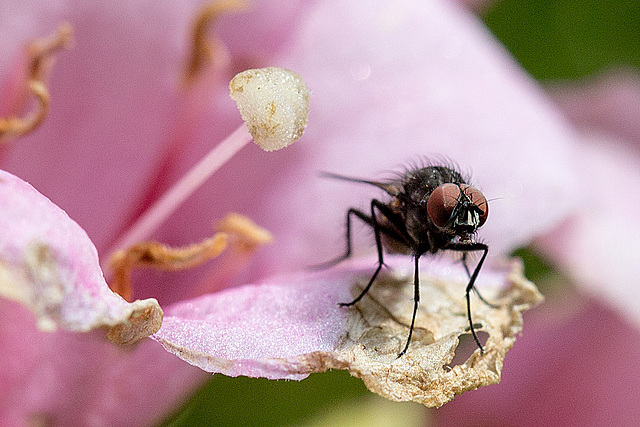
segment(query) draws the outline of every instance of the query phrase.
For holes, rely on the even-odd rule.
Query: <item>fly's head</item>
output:
[[[483,194],[476,188],[466,184],[446,183],[435,188],[431,193],[427,201],[427,213],[434,225],[441,231],[452,236],[458,236],[462,242],[471,240],[471,236],[485,223],[488,215],[488,203]]]

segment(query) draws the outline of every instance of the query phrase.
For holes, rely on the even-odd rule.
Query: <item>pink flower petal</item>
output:
[[[640,264],[640,252],[637,247],[640,240],[640,230],[634,224],[640,223],[640,203],[635,195],[640,194],[640,150],[634,149],[609,137],[585,135],[582,151],[575,159],[576,164],[581,164],[581,203],[575,214],[536,242],[537,246],[555,263],[569,274],[575,282],[584,287],[590,292],[618,307],[636,324],[640,324],[640,309],[637,303],[640,294],[637,268]]]
[[[51,108],[48,116],[38,131],[5,149],[3,153],[3,168],[31,182],[41,191],[49,195],[84,228],[98,247],[106,246],[121,226],[146,180],[163,154],[163,143],[175,122],[175,112],[182,96],[180,83],[183,60],[186,56],[189,22],[195,7],[185,2],[169,7],[153,2],[142,4],[120,1],[116,3],[54,2],[58,7],[47,6],[41,13],[41,5],[10,6],[13,13],[1,16],[0,27],[8,31],[2,40],[9,42],[16,55],[27,42],[50,33],[63,21],[68,21],[73,27],[75,47],[59,55],[50,77]]]
[[[474,323],[480,323],[489,336],[483,354],[478,350],[463,364],[451,368],[447,366],[453,359],[459,336],[468,332],[464,290],[468,279],[461,266],[445,258],[425,258],[421,278],[421,289],[428,304],[421,304],[417,318],[414,337],[407,353],[398,359],[398,354],[404,346],[411,320],[413,287],[411,269],[405,271],[399,264],[403,257],[388,258],[389,265],[396,265],[394,275],[382,275],[364,299],[351,309],[340,307],[338,303],[348,301],[360,292],[372,272],[361,267],[321,274],[284,278],[269,284],[245,286],[179,303],[169,308],[162,327],[153,337],[169,351],[206,371],[234,376],[242,375],[275,379],[303,379],[311,373],[334,368],[349,370],[352,375],[362,378],[369,389],[390,399],[400,401],[412,400],[430,406],[440,406],[464,391],[499,382],[502,361],[521,328],[521,312],[542,300],[535,287],[524,279],[521,266],[517,263],[496,268],[487,267],[482,272],[478,286],[484,296],[500,305],[497,309],[481,303],[473,304]]]
[[[2,321],[0,332],[0,376],[2,383],[0,390],[0,426],[20,426],[31,425],[42,420],[57,426],[135,426],[148,425],[161,421],[170,409],[182,403],[186,392],[206,380],[202,372],[163,350],[158,344],[150,340],[143,340],[134,348],[116,346],[106,341],[102,330],[84,334],[61,331],[51,333],[38,331],[35,327],[32,315],[13,302],[0,299],[0,314]]]
[[[640,310],[635,302],[639,296],[637,281],[637,267],[640,263],[640,253],[637,249],[640,233],[635,225],[640,221],[640,204],[634,195],[640,193],[640,81],[636,72],[615,70],[585,82],[552,86],[549,91],[574,124],[582,133],[582,144],[574,159],[574,163],[580,165],[579,172],[580,189],[577,193],[579,200],[574,214],[560,226],[550,231],[537,241],[538,246],[549,258],[589,292],[602,298],[623,311],[636,325],[640,324]]]
[[[610,71],[594,78],[574,83],[557,83],[549,87],[549,93],[571,122],[579,129],[594,131],[611,135],[622,141],[630,142],[640,147],[640,77],[635,70],[622,70]]]
[[[159,328],[162,318],[162,312],[156,300],[152,299],[128,303],[110,290],[103,278],[98,262],[97,251],[84,231],[60,209],[25,182],[6,172],[0,170],[0,275],[0,296],[17,301],[32,311],[41,330],[54,331],[59,327],[69,331],[84,332],[103,327],[111,328],[110,337],[120,343],[132,341],[151,334]]]
[[[346,329],[346,311],[339,308],[338,303],[350,299],[348,288],[339,282],[317,281],[294,286],[290,283],[280,285],[246,286],[182,302],[171,307],[162,329],[155,336],[168,350],[180,355],[175,349],[181,347],[195,355],[196,361],[189,357],[185,358],[208,372],[221,372],[231,376],[245,375],[256,377],[302,379],[308,375],[278,365],[276,359],[289,358],[317,351],[329,352],[335,349]]]
[[[0,295],[0,316],[2,323],[0,330],[0,379],[0,425],[23,425],[40,422],[53,422],[58,425],[141,425],[162,418],[167,406],[179,402],[185,389],[191,387],[202,376],[147,340],[135,349],[118,347],[104,340],[104,328],[111,328],[110,339],[122,343],[131,341],[156,331],[163,314],[155,300],[136,301],[130,305],[108,289],[98,265],[97,252],[84,231],[61,210],[25,182],[6,172],[0,171]],[[175,376],[170,379],[157,375],[157,371],[172,372]],[[58,333],[42,332],[35,328],[33,314],[41,330],[57,329]],[[18,304],[3,298],[13,299],[30,309],[33,315]],[[65,331],[87,332],[98,327],[95,333],[78,334]],[[153,389],[154,393],[146,395],[147,388]],[[144,391],[146,399],[139,399]]]
[[[448,155],[466,170],[473,169],[473,180],[491,201],[491,215],[479,235],[497,252],[504,252],[529,241],[533,235],[558,222],[573,205],[576,194],[575,171],[571,168],[575,137],[543,94],[478,22],[447,2],[389,2],[383,3],[326,1],[318,3],[301,19],[290,50],[282,53],[280,64],[301,74],[311,91],[311,112],[306,133],[298,143],[281,153],[266,155],[251,147],[244,149],[209,183],[191,198],[157,236],[165,242],[196,240],[209,227],[212,220],[233,209],[247,215],[274,233],[276,244],[263,250],[250,275],[254,280],[276,272],[293,271],[331,258],[343,251],[344,214],[349,206],[364,207],[372,197],[381,197],[376,189],[319,178],[319,170],[376,179],[420,156]],[[241,123],[230,100],[220,99],[213,107],[220,123],[202,131],[198,139],[201,148],[219,132],[228,134]],[[158,283],[149,286],[176,301],[180,294]],[[187,217],[193,226],[189,231],[181,227]],[[182,168],[194,163],[196,159],[185,159]],[[230,284],[211,280],[221,289]]]

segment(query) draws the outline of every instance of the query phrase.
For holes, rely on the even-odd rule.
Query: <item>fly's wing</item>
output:
[[[332,173],[326,172],[321,172],[320,175],[326,177],[346,181],[369,184],[378,187],[386,192],[390,195],[396,197],[401,193],[401,185],[400,181],[381,182],[357,178],[349,177]]]

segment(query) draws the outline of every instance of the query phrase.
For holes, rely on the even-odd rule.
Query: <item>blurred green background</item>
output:
[[[493,3],[479,14],[486,24],[530,74],[541,82],[562,79],[577,79],[595,74],[615,66],[640,67],[640,1],[586,0],[506,0]],[[170,417],[161,424],[173,426],[202,426],[206,425],[233,426],[331,425],[347,426],[352,425],[427,425],[430,411],[414,403],[391,403],[368,392],[361,381],[351,377],[344,370],[315,375],[301,382],[215,376]],[[525,249],[516,252],[525,260],[527,276],[534,281],[548,272],[548,267],[530,251]]]
[[[490,29],[504,44],[527,71],[535,78],[540,80],[581,78],[618,65],[625,65],[640,68],[640,2],[634,0],[628,1],[596,0],[507,0],[498,2],[483,14],[484,20]]]

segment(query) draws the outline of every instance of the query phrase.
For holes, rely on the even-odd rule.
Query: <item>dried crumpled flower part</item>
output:
[[[542,297],[533,284],[524,278],[521,263],[517,260],[487,265],[478,278],[477,287],[484,297],[500,307],[495,309],[474,298],[472,305],[473,319],[479,330],[488,334],[484,354],[478,349],[463,363],[450,367],[461,335],[469,333],[464,293],[468,279],[460,264],[445,257],[424,257],[420,280],[422,297],[413,338],[406,355],[397,357],[406,339],[411,318],[413,290],[411,269],[394,268],[379,278],[365,298],[349,310],[338,306],[339,302],[349,301],[363,288],[370,276],[371,269],[351,266],[328,272],[279,279],[276,283],[241,287],[183,302],[167,309],[163,326],[153,337],[169,351],[208,372],[276,379],[303,379],[311,373],[343,368],[363,380],[370,390],[394,401],[415,401],[431,407],[439,407],[463,392],[499,382],[503,360],[522,328],[522,312],[540,302]],[[402,257],[387,257],[386,263],[397,266]]]
[[[38,328],[44,331],[54,331],[58,328],[70,331],[85,332],[99,328],[107,329],[107,339],[118,344],[128,344],[153,333],[159,329],[164,314],[155,299],[139,300],[129,304],[109,289],[99,267],[97,250],[82,228],[63,211],[27,183],[5,171],[0,171],[0,275],[0,296],[21,303],[34,314]]]

